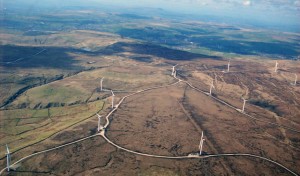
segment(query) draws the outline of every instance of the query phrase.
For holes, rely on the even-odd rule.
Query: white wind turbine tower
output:
[[[100,89],[102,92],[103,88],[103,82],[104,76],[102,79],[101,77],[100,84]]]
[[[209,95],[212,95],[212,89],[214,88],[215,90],[215,87],[213,83],[213,79],[211,83]]]
[[[7,154],[6,152],[7,160],[7,170],[9,173],[10,169],[10,166],[11,158],[9,149],[7,143],[6,146]]]
[[[242,98],[243,99],[243,103],[242,112],[244,113],[246,101],[248,101],[246,99]]]
[[[278,67],[278,61],[276,61],[274,72],[277,73]]]
[[[202,155],[203,144],[205,139],[203,139],[203,130],[202,133],[199,146],[199,155]]]
[[[98,132],[104,128],[101,126],[101,117],[97,112],[98,120]]]
[[[114,108],[114,96],[115,96],[112,90],[111,89],[112,99],[112,108]]]

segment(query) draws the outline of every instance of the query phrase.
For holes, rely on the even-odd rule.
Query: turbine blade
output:
[[[9,151],[9,149],[7,143],[6,146],[7,154],[11,153]]]

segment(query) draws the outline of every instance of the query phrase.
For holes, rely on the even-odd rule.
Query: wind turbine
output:
[[[97,112],[98,120],[98,132],[104,128],[101,126],[101,117]]]
[[[295,79],[294,84],[296,87],[297,83],[297,74],[293,74],[295,75]]]
[[[216,83],[217,84],[218,84],[217,75],[215,73],[214,77],[215,75],[214,79]]]
[[[212,89],[214,88],[215,90],[215,87],[213,83],[213,79],[211,83],[209,95],[212,95]]]
[[[274,72],[277,73],[278,67],[278,61],[276,61]]]
[[[100,90],[102,91],[103,90],[103,86],[101,85],[103,85],[103,81],[104,77],[102,79],[101,77],[100,84]]]
[[[175,64],[177,65],[172,66],[172,75],[171,73],[172,76],[176,77],[176,71],[175,67],[179,64]]]
[[[111,89],[112,99],[112,108],[114,108],[114,96],[115,96],[112,90]]]
[[[246,99],[242,98],[243,100],[243,105],[242,112],[244,113],[246,101],[248,101]]]
[[[170,75],[174,76],[175,68],[175,66],[172,66],[172,74]]]
[[[227,72],[231,71],[230,70],[230,58],[227,65]]]
[[[203,130],[202,133],[200,141],[199,148],[200,152],[199,150],[199,155],[202,155],[202,151],[203,145],[205,139],[203,139]]]
[[[7,154],[6,152],[7,160],[7,170],[9,173],[10,169],[10,166],[11,158],[9,149],[7,143],[6,146]]]

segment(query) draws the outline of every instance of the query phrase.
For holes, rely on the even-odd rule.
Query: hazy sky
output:
[[[41,0],[0,0],[0,3],[7,2],[22,2],[32,4],[45,4],[50,3],[59,5],[76,3],[79,4],[102,3],[118,5],[122,5],[122,7],[136,7],[140,6],[164,8],[166,9],[179,11],[190,12],[201,12],[202,10],[207,11],[211,11],[231,13],[236,12],[236,13],[245,12],[273,13],[289,15],[296,17],[299,17],[300,13],[300,0]]]
[[[241,8],[250,7],[251,9],[270,10],[289,10],[298,11],[299,13],[300,5],[300,0],[93,0],[96,2],[106,2],[118,4],[123,3],[121,4],[134,5],[141,5],[162,6],[169,5],[167,6],[175,7],[182,6],[182,5],[191,7],[195,8],[200,7],[198,8],[205,7],[214,7],[219,9],[226,8]]]
[[[84,5],[94,5],[103,3],[111,5],[116,5],[121,7],[119,8],[134,7],[148,7],[161,8],[179,13],[205,15],[213,15],[225,17],[230,17],[235,18],[240,21],[244,20],[248,20],[257,21],[261,23],[278,24],[282,25],[299,26],[299,32],[300,30],[300,0],[41,0],[0,0],[0,2],[15,2],[13,1],[30,3],[33,5],[41,4],[45,5],[50,4],[56,4],[56,6],[61,6],[74,3],[77,5],[83,4]]]
[[[300,25],[300,0],[92,0],[98,2],[102,2],[119,5],[122,4],[123,7],[134,7],[138,6],[157,7],[178,12],[197,14],[205,14],[212,15],[233,17],[243,19],[257,20],[259,21],[272,23],[285,24],[294,24]]]
[[[300,0],[125,0],[93,0],[96,2],[105,2],[113,4],[122,4],[126,6],[141,6],[158,7],[170,9],[187,12],[201,13],[203,10],[208,12],[210,11],[215,12],[238,13],[258,13],[262,14],[267,13],[273,13],[282,15],[287,15],[296,17],[299,17],[300,7]]]

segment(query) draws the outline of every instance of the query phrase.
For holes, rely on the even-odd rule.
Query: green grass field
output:
[[[71,126],[91,117],[96,113],[102,110],[104,105],[104,101],[96,101],[83,105],[77,105],[65,107],[60,107],[45,109],[36,110],[26,109],[6,110],[0,111],[0,122],[1,120],[0,134],[1,138],[0,145],[9,144],[12,152],[25,147],[32,144],[39,142],[46,139],[52,135]],[[4,153],[0,153],[0,157],[4,157]],[[95,127],[97,126],[95,123]]]

